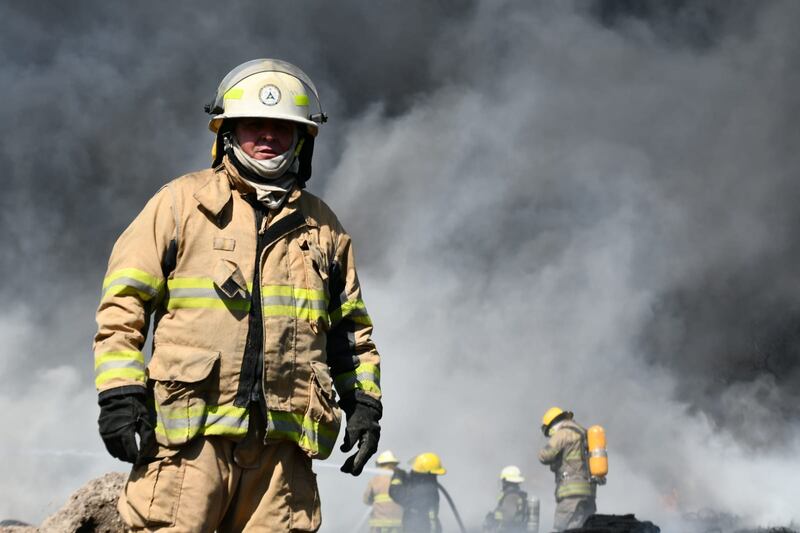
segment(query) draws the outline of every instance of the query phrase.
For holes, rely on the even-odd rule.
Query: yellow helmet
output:
[[[541,429],[546,436],[550,427],[554,422],[567,418],[572,418],[573,413],[564,410],[555,406],[548,409],[544,414],[542,418],[542,424]]]
[[[391,450],[387,450],[378,455],[376,462],[376,465],[380,466],[393,464],[395,465],[399,464],[399,460],[396,457]]]
[[[500,479],[512,483],[522,483],[524,479],[519,468],[513,465],[510,465],[503,468],[500,475]]]
[[[426,452],[415,457],[412,462],[412,472],[438,475],[442,475],[446,473],[446,471],[442,466],[440,457],[436,454],[431,452]]]

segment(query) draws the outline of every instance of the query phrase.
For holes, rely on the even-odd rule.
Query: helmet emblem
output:
[[[274,85],[270,84],[271,85],[266,85],[260,89],[259,96],[260,100],[266,105],[270,106],[278,104],[281,98],[281,93],[278,87]]]

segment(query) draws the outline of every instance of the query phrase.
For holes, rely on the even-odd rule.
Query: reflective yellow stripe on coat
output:
[[[140,351],[129,350],[131,351],[116,351],[97,354],[95,357],[94,370],[95,368],[95,384],[98,389],[115,379],[119,379],[132,380],[144,384],[146,380],[145,372],[144,357]]]
[[[102,300],[112,296],[132,294],[139,296],[143,301],[147,301],[157,296],[164,286],[164,282],[162,278],[154,276],[141,270],[133,268],[125,268],[113,272],[104,278]]]
[[[342,373],[333,378],[336,388],[340,395],[344,394],[353,390],[359,389],[380,394],[380,371],[377,365],[364,363],[360,365],[352,371]]]

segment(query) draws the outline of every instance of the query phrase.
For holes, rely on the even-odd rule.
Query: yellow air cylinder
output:
[[[587,430],[587,437],[589,452],[589,468],[592,476],[600,478],[604,478],[608,472],[608,461],[606,445],[606,437],[604,429],[598,425],[594,425]]]

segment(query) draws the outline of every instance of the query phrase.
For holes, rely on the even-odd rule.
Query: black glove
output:
[[[148,458],[152,458],[155,454],[157,449],[153,423],[148,412],[144,391],[138,392],[123,393],[99,399],[99,403],[101,410],[98,420],[99,432],[109,453],[114,457],[126,462],[139,463]],[[138,447],[136,439],[137,433],[139,437]]]
[[[347,420],[344,441],[340,449],[343,452],[349,452],[358,442],[358,449],[356,453],[346,459],[340,470],[346,473],[350,473],[354,476],[360,475],[369,458],[377,452],[380,435],[380,428],[379,421],[382,415],[382,406],[380,401],[357,389],[354,394],[346,396],[340,400],[339,404],[347,415]]]

